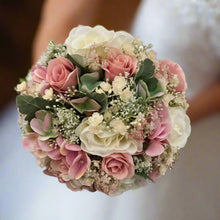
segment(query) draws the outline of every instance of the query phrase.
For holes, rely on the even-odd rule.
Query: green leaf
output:
[[[154,91],[157,87],[158,81],[159,80],[154,77],[151,78],[147,80],[147,84],[149,92],[150,92]]]
[[[92,92],[99,84],[100,86],[101,81],[98,81],[100,77],[100,74],[98,72],[94,72],[92,73],[88,73],[81,76],[80,79],[82,89],[86,90],[88,92]]]
[[[48,107],[52,107],[55,105],[60,105],[60,103],[54,101],[49,101],[39,97],[34,98],[34,97],[27,95],[18,95],[16,98],[16,103],[20,113],[23,114],[27,115],[26,116],[25,121],[26,119],[29,123],[35,116],[35,112],[39,111],[40,110],[48,110]]]
[[[152,181],[153,182],[154,182],[145,172],[141,172],[135,171],[135,175],[136,174],[145,178],[146,179],[148,179]]]
[[[149,95],[148,87],[147,87],[146,83],[142,80],[141,80],[137,83],[136,92],[138,97],[143,97],[141,98],[146,99]]]
[[[84,98],[80,98],[71,100],[71,103],[74,108],[82,114],[83,113],[85,113],[95,111],[99,111],[101,107],[96,101],[88,97],[82,97]]]
[[[84,73],[88,73],[90,72],[88,68],[87,68],[85,63],[83,57],[77,54],[72,55],[68,54],[67,55],[67,59],[69,59],[73,64],[73,65],[77,66],[80,70],[82,74]]]
[[[164,93],[162,87],[159,82],[157,79],[157,81],[156,88],[152,91],[150,91],[150,97],[152,98],[159,97],[163,95],[164,95]]]
[[[155,70],[155,67],[153,63],[150,59],[145,59],[141,65],[137,74],[135,77],[135,81],[136,83],[140,80],[142,80],[146,82],[147,84],[147,80],[151,78],[154,74]]]
[[[93,92],[95,93],[89,94],[88,95],[88,96],[96,101],[101,105],[101,109],[99,111],[102,113],[106,110],[108,102],[108,100],[106,94],[102,93],[101,94],[97,93]]]

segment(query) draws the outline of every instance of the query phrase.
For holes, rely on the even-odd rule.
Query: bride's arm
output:
[[[189,104],[190,106],[188,110],[188,113],[190,118],[192,122],[198,121],[198,120],[206,117],[217,112],[220,112],[220,82],[218,81],[200,92],[195,96],[191,99],[189,100]]]
[[[45,49],[49,41],[52,40],[56,43],[63,43],[67,36],[67,35],[72,28],[80,24],[83,25],[95,25],[100,24],[105,26],[106,28],[111,29],[119,30],[123,29],[128,31],[132,23],[135,14],[139,4],[141,0],[130,1],[126,0],[60,0],[46,0],[43,5],[40,22],[37,30],[33,45],[33,62],[34,64],[40,55]]]
[[[94,15],[98,9],[99,3],[101,0],[48,0],[43,4],[41,15],[41,18],[39,24],[35,37],[33,44],[33,62],[35,63],[39,57],[41,53],[45,50],[46,46],[51,39],[57,43],[63,43],[69,32],[71,28],[78,25],[78,24],[91,25]]]

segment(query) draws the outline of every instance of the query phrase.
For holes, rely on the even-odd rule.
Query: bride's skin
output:
[[[109,29],[121,30],[125,30],[129,31],[134,15],[141,0],[130,1],[124,0],[117,1],[119,0],[80,0],[46,0],[42,9],[41,19],[36,34],[33,45],[33,62],[34,64],[45,49],[49,41],[52,40],[58,43],[63,43],[69,32],[73,27],[80,24],[85,25],[91,25],[100,24]],[[194,122],[220,111],[220,81],[210,85],[204,90],[198,93],[192,98],[189,101],[190,106],[188,112],[191,121]]]

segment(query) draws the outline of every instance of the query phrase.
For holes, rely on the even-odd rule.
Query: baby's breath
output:
[[[75,134],[75,130],[80,123],[80,116],[76,114],[76,112],[73,108],[69,109],[63,107],[61,108],[55,108],[56,117],[54,120],[54,124],[55,126],[62,135],[65,138],[71,143],[79,144],[79,137]]]

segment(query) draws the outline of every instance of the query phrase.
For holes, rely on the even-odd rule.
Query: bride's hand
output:
[[[189,101],[189,106],[188,113],[190,118],[192,122],[195,122],[210,115],[215,113],[220,112],[220,81],[215,82],[217,83],[212,84],[205,89],[200,92],[195,96],[191,99]]]

